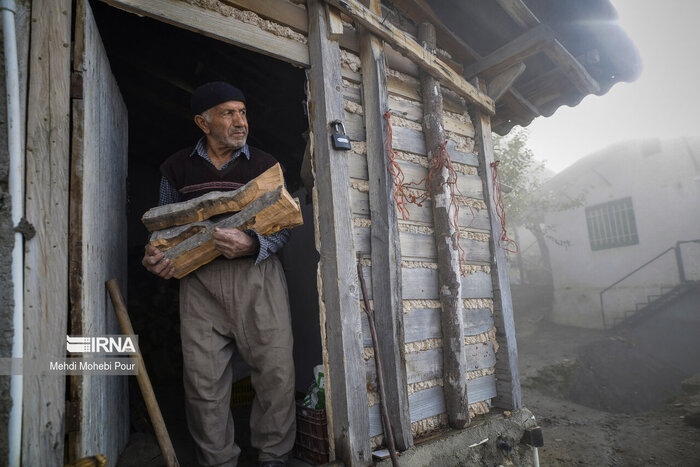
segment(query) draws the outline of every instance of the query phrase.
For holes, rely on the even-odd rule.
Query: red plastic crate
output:
[[[315,465],[323,464],[329,462],[329,447],[327,431],[327,422],[325,409],[314,409],[302,406],[298,401],[296,415],[297,423],[296,440],[293,452],[294,456]]]

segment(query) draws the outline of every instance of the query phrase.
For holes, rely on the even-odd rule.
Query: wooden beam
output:
[[[155,207],[147,211],[142,217],[142,221],[147,230],[152,231],[202,221],[222,213],[240,211],[251,202],[267,192],[284,186],[284,180],[281,167],[278,163],[235,191],[221,192],[212,192],[187,201]]]
[[[360,31],[360,55],[362,70],[362,85],[364,122],[366,130],[367,168],[372,175],[369,179],[369,194],[370,216],[373,221],[371,227],[372,284],[374,300],[375,319],[382,362],[385,400],[397,449],[404,451],[413,445],[408,399],[404,353],[404,342],[401,276],[401,251],[396,213],[393,198],[394,185],[388,170],[388,157],[384,143],[387,137],[387,123],[384,115],[388,108],[388,98],[385,55],[382,42],[365,29]],[[373,6],[378,7],[379,2],[374,1]]]
[[[445,26],[425,0],[393,0],[394,5],[403,12],[417,24],[425,22],[431,23],[436,29],[436,38],[438,46],[446,51],[456,60],[464,64],[471,63],[481,57],[471,46]]]
[[[335,150],[330,143],[329,130],[330,121],[344,121],[344,109],[339,44],[328,39],[328,26],[322,0],[308,0],[309,26],[308,47],[311,63],[310,76],[310,118],[314,141],[315,189],[315,211],[318,217],[317,235],[320,240],[320,301],[324,363],[328,384],[326,393],[332,456],[350,466],[365,466],[372,462],[369,431],[369,413],[367,405],[366,382],[361,334],[361,314],[358,298],[358,282],[352,234],[353,230],[348,186],[349,182],[347,152]]]
[[[526,65],[521,62],[504,71],[495,77],[489,82],[487,90],[488,95],[496,102],[500,99],[507,90],[511,88],[514,83],[522,74],[526,70]]]
[[[463,75],[469,79],[475,76],[480,75],[488,74],[492,76],[505,70],[533,55],[539,52],[553,40],[553,35],[549,27],[545,25],[541,25],[529,30],[510,42],[499,48],[487,56],[477,62],[466,67]]]
[[[305,8],[287,0],[267,0],[263,1],[257,0],[221,0],[222,3],[241,9],[252,11],[262,17],[289,27],[299,32],[307,33],[308,29],[308,16]]]
[[[557,40],[553,39],[551,47],[545,50],[546,54],[550,59],[584,95],[590,94],[594,94],[600,91],[600,87],[597,81],[591,76],[583,65]]]
[[[36,235],[30,240],[25,240],[24,297],[24,361],[43,361],[65,357],[65,332],[68,328],[68,265],[70,134],[71,30],[72,2],[68,0],[33,0],[31,4],[31,29],[28,80],[26,142],[26,220],[36,228]],[[22,436],[22,465],[44,465],[61,466],[64,462],[66,375],[23,375]]]
[[[463,323],[460,269],[458,248],[459,236],[451,221],[453,214],[450,208],[450,194],[446,192],[448,175],[446,168],[441,168],[438,176],[430,179],[430,185],[433,213],[435,238],[438,260],[438,274],[442,312],[443,356],[443,386],[449,423],[454,428],[461,429],[470,422],[468,409],[466,355],[463,333]],[[440,88],[434,77],[423,71],[420,78],[423,100],[423,128],[430,161],[437,157],[436,151],[446,140],[443,124],[442,96]],[[422,23],[419,27],[419,39],[432,51],[436,46],[435,29],[430,23]]]
[[[495,112],[495,106],[492,100],[483,92],[479,91],[436,56],[434,52],[429,52],[405,32],[387,22],[355,0],[325,0],[329,3],[337,7],[373,33],[386,41],[394,48],[404,53],[422,69],[427,72],[468,101],[477,105],[491,115]]]
[[[488,194],[486,202],[488,206],[492,233],[489,240],[492,254],[491,277],[494,291],[493,295],[494,305],[494,317],[497,333],[497,339],[500,345],[496,357],[497,396],[494,402],[495,406],[512,410],[521,408],[521,393],[516,340],[507,260],[504,248],[499,241],[502,233],[502,226],[496,210],[494,199],[493,168],[494,156],[490,117],[476,108],[472,107],[470,114],[476,132],[475,141],[480,161],[482,179],[485,193]],[[483,89],[484,85],[476,80],[476,85]]]
[[[540,21],[524,3],[522,0],[497,0],[498,3],[505,12],[524,30],[530,29],[539,25]]]
[[[576,58],[552,35],[551,46],[545,49],[545,53],[550,59],[569,79],[582,93],[587,94],[599,92],[600,87],[596,80],[590,75],[580,61]],[[539,20],[525,4],[522,0],[497,0],[499,4],[510,17],[524,30],[537,27],[541,24]]]
[[[265,31],[254,25],[243,22],[233,17],[226,17],[217,12],[176,0],[101,0],[106,3],[123,10],[140,15],[149,17],[219,40],[279,59],[298,66],[309,66],[308,48],[306,44]]]

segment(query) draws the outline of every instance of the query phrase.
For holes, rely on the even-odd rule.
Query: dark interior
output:
[[[287,277],[294,332],[297,391],[302,393],[313,379],[313,366],[322,363],[316,283],[317,252],[314,247],[312,205],[299,177],[306,143],[304,135],[309,126],[306,114],[305,70],[278,60],[151,19],[128,13],[95,1],[92,7],[111,67],[127,107],[129,116],[128,201],[128,301],[129,311],[156,394],[179,456],[186,460],[192,456],[191,445],[185,422],[182,382],[182,365],[179,332],[178,280],[165,281],[155,277],[142,267],[141,260],[148,233],[139,220],[143,213],[157,204],[160,178],[159,166],[169,155],[182,148],[194,145],[201,133],[194,123],[189,108],[190,94],[198,85],[215,80],[227,81],[243,90],[246,96],[250,131],[248,143],[274,155],[284,168],[288,191],[301,200],[305,224],[293,230],[290,242],[280,255]],[[136,381],[130,380],[131,432],[148,432],[150,428],[147,414]],[[237,441],[245,447],[246,407],[235,410]],[[244,455],[253,459],[256,454],[244,450]]]

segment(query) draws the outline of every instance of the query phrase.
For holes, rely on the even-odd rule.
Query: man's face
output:
[[[206,121],[209,132],[204,131],[218,145],[231,149],[238,149],[245,145],[248,133],[248,127],[245,103],[238,101],[229,101],[218,105],[208,110],[210,121]]]

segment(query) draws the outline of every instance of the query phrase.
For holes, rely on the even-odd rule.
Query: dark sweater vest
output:
[[[250,160],[243,153],[226,168],[220,171],[216,169],[213,165],[197,154],[192,154],[194,147],[186,148],[177,152],[169,157],[160,167],[161,173],[180,194],[183,201],[192,199],[213,191],[231,191],[239,188],[277,163],[275,158],[262,150],[249,146]]]

